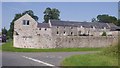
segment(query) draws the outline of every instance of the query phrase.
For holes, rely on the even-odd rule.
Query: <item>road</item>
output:
[[[5,66],[60,66],[60,62],[66,57],[67,57],[78,54],[82,54],[95,53],[93,52],[35,52],[29,53],[15,52],[2,52],[2,65]]]
[[[2,58],[2,51],[0,49],[0,67],[2,67],[2,60],[1,62]]]

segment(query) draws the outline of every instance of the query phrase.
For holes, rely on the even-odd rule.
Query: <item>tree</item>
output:
[[[120,26],[120,20],[119,18],[115,24],[118,26]]]
[[[38,18],[35,14],[34,16],[34,12],[31,10],[29,10],[24,12],[23,11],[22,15],[26,14],[26,13],[30,15],[35,21],[38,21]]]
[[[92,18],[92,21],[90,22],[97,22],[96,18]]]
[[[14,18],[11,23],[10,25],[10,29],[8,30],[8,34],[11,39],[13,39],[14,26],[14,22],[21,17],[27,13],[28,14],[36,21],[38,21],[38,17],[33,14],[35,13],[31,10],[27,10],[29,11],[26,11],[22,13],[15,14]]]
[[[22,15],[20,12],[19,14],[15,14],[14,18],[10,24],[10,29],[9,29],[7,34],[9,38],[10,37],[12,40],[13,38],[14,26],[14,21],[15,21],[21,17]]]
[[[7,34],[7,30],[4,26],[4,28],[2,28],[2,34],[8,35]]]
[[[109,16],[109,15],[104,14],[102,15],[98,15],[97,18],[98,22],[110,23],[114,23],[114,25],[117,20],[117,18],[113,16]]]
[[[3,28],[2,29],[2,42],[6,42],[7,30],[5,27]]]
[[[60,11],[58,9],[54,8],[52,8],[52,9],[48,7],[48,9],[47,7],[43,13],[44,13],[44,22],[48,23],[49,19],[60,20],[59,18],[60,14]]]

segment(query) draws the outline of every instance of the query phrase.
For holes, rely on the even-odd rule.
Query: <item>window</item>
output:
[[[66,34],[65,30],[63,35],[67,35]]]
[[[48,28],[45,28],[45,32],[47,29]]]
[[[64,30],[64,35],[66,33]]]
[[[29,25],[29,20],[27,20],[27,25]]]
[[[41,28],[38,29],[41,30]]]
[[[23,20],[23,25],[29,25],[29,20]]]
[[[57,33],[58,35],[58,30]]]
[[[23,21],[23,25],[26,25],[26,23],[24,19]]]
[[[71,32],[71,36],[73,33],[74,32]]]
[[[93,28],[93,26],[90,27]]]

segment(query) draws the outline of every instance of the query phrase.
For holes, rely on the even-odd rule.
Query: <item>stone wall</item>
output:
[[[29,36],[25,35],[14,35],[14,47],[23,48],[52,48],[56,47],[52,44],[53,42],[53,41],[51,33],[51,29],[49,28],[41,28],[41,30],[37,29],[37,30],[34,31],[36,32],[32,31],[30,31],[34,33],[33,35],[31,32],[31,35],[27,35]]]
[[[101,36],[103,37],[86,36],[63,36],[59,37],[61,36],[58,36],[54,37],[55,41],[54,42],[56,46],[56,48],[71,48],[75,47],[73,48],[84,47],[105,47],[109,46],[118,42],[118,38],[116,37],[111,36],[105,37]]]
[[[51,33],[52,35],[51,30],[51,28],[41,28],[41,29],[37,27],[37,25],[38,23],[32,18],[28,15],[25,15],[23,16],[16,21],[15,20],[14,27],[14,45],[12,46],[19,48],[53,48],[56,47],[52,44],[53,42],[52,37]],[[29,20],[29,25],[23,25],[23,20]]]
[[[52,33],[52,35],[55,36],[56,35],[63,36],[67,35],[66,36],[70,35],[68,36],[72,35],[77,36],[85,34],[86,35],[99,36],[101,36],[103,32],[106,32],[108,36],[109,31],[110,32],[114,33],[113,32],[115,31],[110,31],[110,29],[105,29],[91,28],[78,27],[64,26],[53,26],[51,27]],[[114,37],[114,34],[112,34],[113,35]],[[116,36],[117,35],[115,35],[115,36]]]
[[[14,47],[23,48],[69,48],[76,47],[74,48],[81,47],[105,47],[115,43],[117,43],[117,39],[118,39],[117,37],[118,32],[116,31],[111,32],[111,33],[108,31],[107,30],[105,31],[110,33],[108,34],[112,34],[117,36],[112,36],[105,37],[99,36],[100,32],[100,31],[103,32],[104,30],[97,30],[99,29],[95,30],[93,28],[87,29],[89,28],[78,27],[80,28],[74,27],[70,27],[58,26],[60,27],[55,26],[48,28],[50,27],[46,28],[38,28],[37,25],[38,23],[32,18],[27,14],[23,16],[16,21],[15,20],[14,27]],[[88,33],[89,30],[91,34],[96,35],[97,36],[77,36],[79,35],[79,31],[81,31],[82,35],[84,33]],[[29,20],[29,25],[23,25],[23,20]],[[58,35],[57,33],[58,30]],[[71,33],[72,31],[72,35]]]

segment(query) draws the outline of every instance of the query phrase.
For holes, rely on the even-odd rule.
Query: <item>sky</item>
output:
[[[0,1],[0,30],[2,27],[2,3]],[[1,29],[0,31],[1,33]]]
[[[70,21],[81,21],[79,22],[86,21],[91,21],[91,19],[96,17],[98,15],[103,14],[107,14],[113,16],[118,17],[118,3],[116,2],[3,2],[2,5],[2,27],[7,27],[5,28],[9,29],[10,23],[13,19],[15,15],[15,14],[25,12],[23,11],[29,10],[33,10],[34,14],[38,16],[39,18],[38,22],[39,20],[39,22],[43,22],[43,21],[44,13],[43,15],[44,10],[48,7],[53,8],[57,8],[60,12],[60,18],[61,20]]]
[[[119,10],[118,15],[118,19],[120,19],[120,2],[118,2],[118,12]]]
[[[27,1],[32,2],[69,2],[67,1],[72,2],[118,2],[120,0],[0,0],[3,2],[29,2]]]

